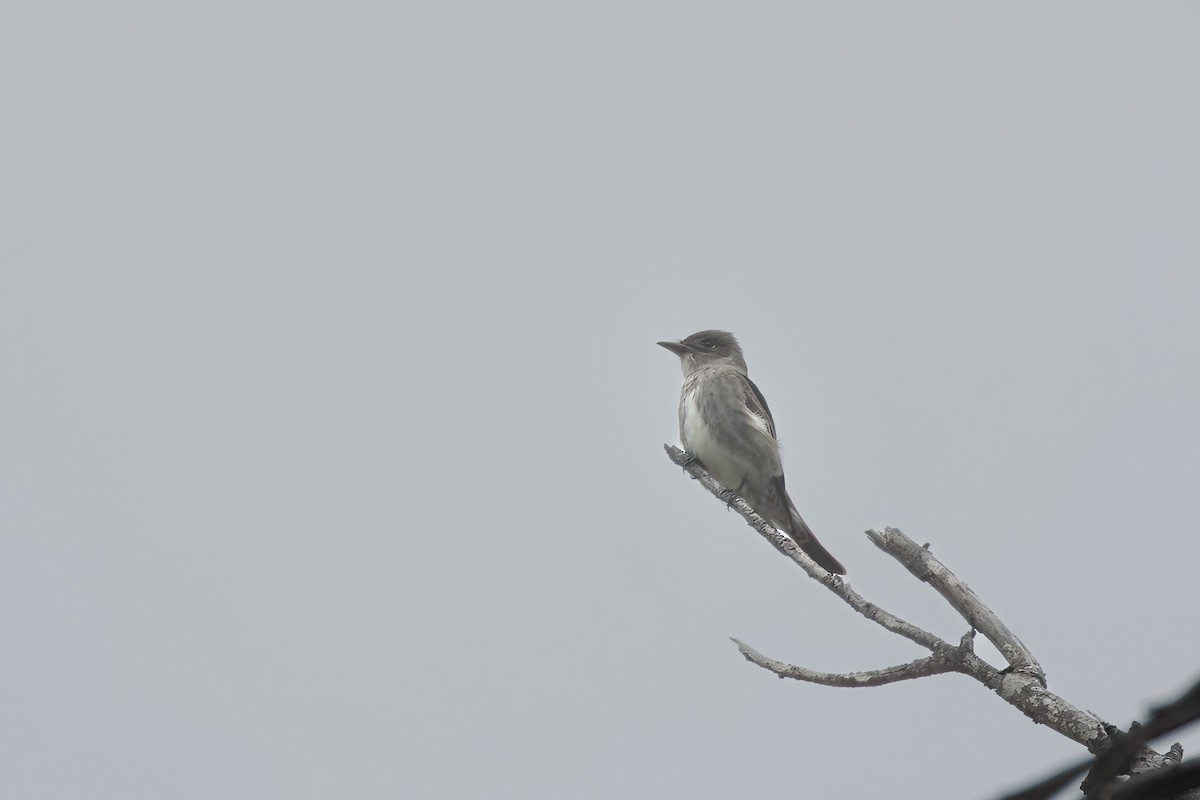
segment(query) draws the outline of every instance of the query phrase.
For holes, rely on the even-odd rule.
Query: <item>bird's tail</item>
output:
[[[793,506],[790,510],[790,529],[786,532],[800,548],[825,570],[838,575],[845,575],[846,571],[842,564],[823,547],[811,530]]]

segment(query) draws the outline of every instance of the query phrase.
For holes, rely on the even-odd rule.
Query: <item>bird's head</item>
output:
[[[744,373],[748,370],[740,347],[735,337],[729,332],[717,330],[706,330],[691,335],[684,339],[676,342],[664,341],[657,344],[679,356],[685,375],[703,367],[723,363],[728,363],[739,368]]]

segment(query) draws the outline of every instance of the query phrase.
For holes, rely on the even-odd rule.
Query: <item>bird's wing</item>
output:
[[[754,383],[746,375],[740,375],[743,391],[743,400],[746,407],[750,412],[765,421],[767,430],[772,438],[776,438],[775,428],[773,418],[763,395]]]

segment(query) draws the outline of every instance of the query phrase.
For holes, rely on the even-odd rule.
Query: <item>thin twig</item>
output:
[[[879,686],[949,672],[956,671],[956,667],[947,659],[939,656],[929,656],[908,663],[876,670],[845,673],[834,673],[820,672],[799,666],[787,664],[764,655],[737,639],[732,639],[747,660],[783,678],[789,678],[816,684],[835,687],[854,688]]]

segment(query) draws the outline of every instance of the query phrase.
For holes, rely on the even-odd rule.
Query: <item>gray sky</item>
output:
[[[965,678],[946,676],[860,692],[783,682],[744,662],[726,637],[738,636],[774,657],[833,672],[876,668],[923,655],[856,616],[785,560],[664,458],[661,443],[675,441],[679,364],[653,342],[716,326],[736,332],[778,422],[792,492],[805,517],[868,598],[949,638],[965,629],[945,605],[860,535],[869,526],[895,525],[933,548],[1034,649],[1058,694],[1123,726],[1198,675],[1195,577],[1200,388],[1200,6],[1189,4],[407,3],[92,4],[68,1],[14,6],[0,26],[0,75],[5,101],[0,199],[0,636],[0,795],[9,798],[470,798],[987,797],[1082,754]]]

